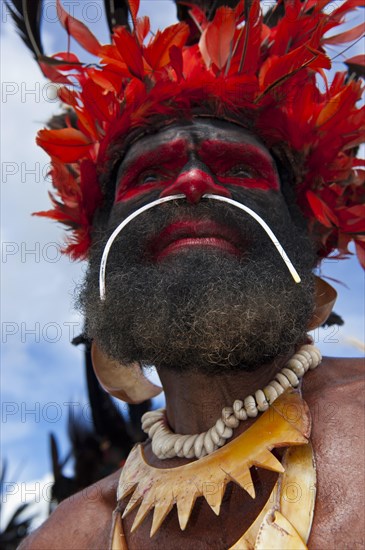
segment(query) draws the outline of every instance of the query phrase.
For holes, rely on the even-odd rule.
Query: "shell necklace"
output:
[[[160,459],[164,459],[176,457],[193,458],[201,458],[212,453],[225,444],[233,436],[233,429],[238,427],[239,423],[250,417],[256,417],[258,413],[266,411],[273,402],[289,387],[297,387],[300,380],[309,369],[314,369],[320,364],[322,357],[318,348],[310,344],[306,344],[294,355],[267,386],[246,397],[243,401],[235,400],[232,407],[224,407],[220,417],[210,429],[199,434],[176,434],[172,432],[167,423],[165,409],[159,409],[145,413],[142,418],[142,428],[152,441],[152,452]]]

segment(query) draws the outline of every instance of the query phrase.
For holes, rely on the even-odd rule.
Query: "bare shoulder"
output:
[[[116,505],[116,490],[120,472],[116,472],[64,501],[60,504],[45,523],[20,544],[19,550],[62,550],[66,548],[72,550],[87,550],[107,548],[111,527],[112,513]]]
[[[311,393],[320,391],[321,393],[330,391],[343,390],[343,388],[353,384],[363,384],[365,380],[365,358],[336,358],[324,357],[320,366],[314,371],[306,375],[305,382],[306,389]]]
[[[315,518],[309,547],[314,549],[343,548],[365,548],[364,488],[365,484],[365,453],[363,441],[365,426],[364,404],[365,364],[363,359],[340,359],[325,358],[317,370],[307,375],[304,382],[304,395],[311,411],[313,424],[311,440],[313,444],[317,466],[317,494]]]

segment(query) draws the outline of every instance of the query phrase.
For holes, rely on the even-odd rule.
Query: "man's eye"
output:
[[[250,178],[254,177],[255,173],[253,169],[247,166],[243,166],[239,165],[241,166],[235,166],[228,170],[226,174],[226,175],[241,178]]]
[[[164,177],[160,174],[155,173],[157,172],[143,172],[138,178],[138,184],[143,185],[143,184],[152,183],[156,182],[162,179]]]

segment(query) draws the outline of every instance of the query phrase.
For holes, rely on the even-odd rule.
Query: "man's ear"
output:
[[[325,281],[319,277],[315,276],[315,306],[313,314],[308,326],[306,330],[312,330],[322,325],[326,321],[330,314],[337,298],[337,293],[335,289]]]
[[[91,354],[94,371],[101,385],[108,393],[117,398],[130,404],[138,404],[151,398],[156,396],[162,392],[162,388],[149,381],[144,375],[141,366],[137,362],[125,365],[110,358],[99,348],[97,344],[93,341],[91,349]]]

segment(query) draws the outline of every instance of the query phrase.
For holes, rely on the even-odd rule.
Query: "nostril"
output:
[[[194,204],[198,203],[203,195],[208,193],[222,195],[220,196],[231,197],[231,193],[225,187],[216,184],[210,174],[200,169],[195,168],[181,173],[176,181],[165,189],[163,191],[160,195],[161,198],[169,195],[173,193],[181,193],[185,195],[188,201]]]

